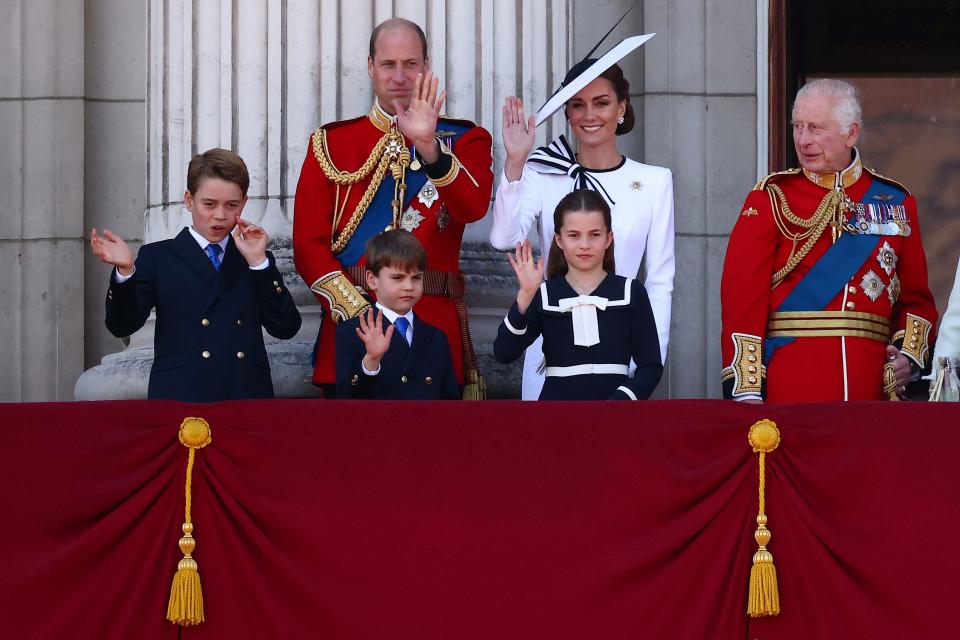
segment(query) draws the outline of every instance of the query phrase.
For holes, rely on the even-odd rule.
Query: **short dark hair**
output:
[[[249,173],[245,164],[241,157],[231,151],[219,148],[214,148],[193,157],[189,163],[187,175],[187,188],[190,193],[195,195],[203,178],[215,177],[237,184],[241,189],[244,196],[246,196],[250,181]]]
[[[553,278],[567,274],[569,267],[567,261],[556,241],[556,236],[560,235],[565,215],[572,212],[589,212],[596,211],[601,212],[607,232],[612,231],[612,220],[610,207],[604,199],[595,191],[587,189],[579,189],[571,192],[562,198],[557,205],[553,216],[555,236],[552,240],[547,260],[546,273],[547,278]],[[602,265],[604,270],[615,274],[614,243],[612,240],[605,252]]]
[[[368,240],[365,253],[366,259],[365,266],[367,270],[378,276],[380,271],[386,267],[392,267],[406,272],[419,271],[425,271],[427,264],[427,254],[421,242],[409,232],[402,229],[395,229],[377,234]]]
[[[409,20],[402,18],[392,18],[382,22],[375,27],[371,34],[369,42],[369,55],[370,59],[374,59],[375,55],[375,46],[378,35],[385,28],[408,28],[414,31],[421,42],[424,61],[428,58],[428,50],[427,40],[424,32],[420,26]]]

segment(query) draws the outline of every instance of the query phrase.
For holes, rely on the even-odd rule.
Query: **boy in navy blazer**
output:
[[[201,402],[249,398],[272,398],[274,394],[261,327],[277,339],[290,339],[299,331],[301,318],[271,253],[266,248],[269,238],[262,228],[239,218],[247,199],[249,176],[242,158],[227,150],[213,149],[194,157],[189,164],[184,202],[194,221],[174,238],[143,245],[135,261],[128,245],[109,230],[91,232],[91,247],[100,260],[114,266],[106,298],[106,327],[117,337],[129,336],[143,326],[152,309],[156,309],[154,356],[147,398]]]
[[[408,399],[460,399],[461,395],[456,379],[448,340],[442,331],[423,321],[412,310],[423,294],[423,280],[427,261],[425,249],[411,233],[400,228],[373,236],[366,245],[365,275],[367,290],[376,293],[376,310],[370,308],[366,313],[339,323],[336,330],[336,362],[337,396],[341,398]]]

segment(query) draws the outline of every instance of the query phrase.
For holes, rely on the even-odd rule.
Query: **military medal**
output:
[[[891,306],[893,306],[896,302],[899,297],[901,291],[901,287],[899,279],[897,275],[894,275],[887,289]]]
[[[860,285],[865,294],[873,301],[876,301],[884,291],[886,287],[878,275],[871,270],[869,270],[862,278]]]
[[[411,152],[412,160],[410,164],[410,168],[415,171],[419,170],[422,166],[416,153],[416,149],[414,145],[411,145]]]
[[[436,214],[438,227],[442,231],[447,227],[450,217],[447,208],[444,203],[439,209]]]
[[[417,210],[412,207],[410,207],[400,216],[399,227],[411,233],[416,229],[425,218]]]
[[[436,186],[432,182],[428,180],[421,189],[418,194],[418,201],[430,209],[439,196]]]
[[[884,241],[883,246],[878,250],[877,260],[889,277],[892,274],[895,268],[898,259],[896,254],[887,241]]]

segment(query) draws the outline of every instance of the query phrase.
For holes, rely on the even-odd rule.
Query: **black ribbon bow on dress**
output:
[[[579,164],[573,151],[563,134],[546,146],[537,148],[526,161],[533,164],[532,168],[540,173],[559,174],[565,174],[574,179],[574,189],[588,189],[598,192],[608,203],[612,207],[616,204],[599,180],[590,171]]]

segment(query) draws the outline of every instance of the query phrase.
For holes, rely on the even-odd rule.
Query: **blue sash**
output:
[[[879,240],[877,235],[844,233],[797,284],[776,310],[776,312],[809,311],[821,311],[839,293],[849,280],[872,254]],[[863,202],[878,197],[888,204],[902,204],[906,196],[903,191],[889,184],[873,178],[871,185],[863,197]],[[777,337],[764,339],[764,363],[769,364],[775,351],[793,341],[795,337]]]
[[[393,222],[392,204],[394,195],[395,181],[391,173],[387,171],[382,183],[364,214],[353,236],[337,257],[343,267],[349,267],[358,264],[363,257],[368,239],[381,232]],[[414,171],[408,168],[405,175],[406,189],[402,210],[405,210],[427,182],[428,177],[423,169]],[[438,131],[453,133],[453,136],[442,136],[451,148],[455,141],[471,127],[445,120],[438,120]]]

